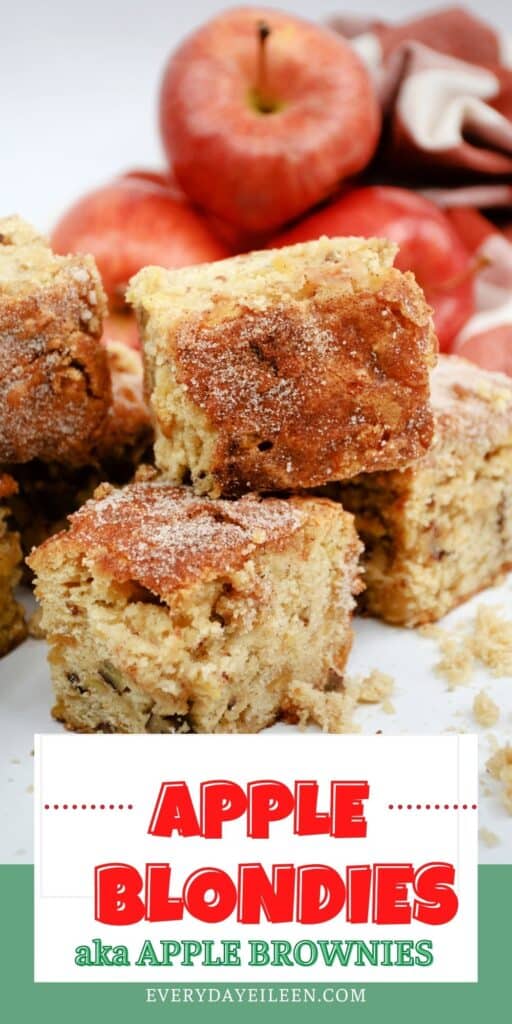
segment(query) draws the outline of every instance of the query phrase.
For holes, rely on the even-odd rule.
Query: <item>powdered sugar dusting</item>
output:
[[[67,537],[118,581],[133,580],[162,597],[201,578],[211,577],[224,570],[238,568],[262,545],[278,546],[304,523],[304,514],[294,505],[284,500],[272,499],[263,502],[251,496],[232,502],[196,498],[191,491],[156,482],[133,484],[122,490],[114,491],[99,500],[89,502],[71,518],[71,528]]]
[[[487,371],[457,356],[441,355],[437,366],[432,374],[431,385],[432,405],[435,413],[436,443],[432,453],[432,457],[440,444],[444,444],[448,438],[463,441],[465,451],[469,443],[478,450],[485,451],[494,445],[508,443],[512,429],[512,380],[503,374]]]
[[[189,401],[200,408],[217,433],[214,472],[224,494],[239,494],[249,481],[251,490],[276,490],[284,486],[309,487],[374,469],[399,466],[422,453],[431,440],[432,422],[428,402],[428,367],[417,351],[423,344],[423,330],[404,320],[397,300],[387,308],[387,318],[380,317],[380,296],[362,295],[342,309],[339,300],[319,305],[312,299],[308,304],[277,303],[260,314],[246,309],[227,319],[201,322],[194,319],[177,324],[173,354],[178,385],[186,390]],[[171,424],[162,428],[172,445]],[[390,331],[394,331],[399,340],[390,341]],[[414,366],[407,365],[412,352]]]

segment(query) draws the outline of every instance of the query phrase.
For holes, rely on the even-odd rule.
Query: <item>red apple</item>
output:
[[[447,216],[468,250],[473,253],[477,253],[489,237],[493,235],[500,235],[498,230],[479,210],[469,207],[455,207],[446,211]]]
[[[180,185],[193,202],[225,221],[257,236],[274,230],[332,193],[340,181],[364,168],[373,155],[379,136],[381,113],[369,74],[349,44],[330,30],[288,14],[265,8],[233,8],[214,18],[186,39],[171,57],[165,71],[161,94],[161,131],[167,155]]]
[[[52,246],[59,253],[78,252],[91,253],[96,259],[109,299],[111,310],[124,308],[124,294],[128,280],[143,266],[151,264],[174,268],[224,258],[230,252],[213,233],[200,214],[193,208],[175,185],[155,172],[133,171],[82,197],[61,217],[52,234]]]
[[[398,188],[383,186],[373,186],[352,191],[307,217],[269,243],[277,247],[326,235],[330,237],[352,235],[385,237],[397,243],[400,248],[394,264],[400,269],[413,271],[433,310],[436,329],[441,350],[448,350],[452,341],[474,310],[474,261],[446,216],[434,204],[413,192]]]
[[[464,357],[485,369],[492,371],[499,371],[512,376],[512,322],[491,327],[455,342],[453,353]]]

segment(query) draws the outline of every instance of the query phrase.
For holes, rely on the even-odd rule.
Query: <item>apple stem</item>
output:
[[[274,106],[267,92],[267,41],[271,33],[269,25],[265,21],[260,21],[257,26],[259,43],[258,50],[258,59],[257,80],[256,93],[260,110],[263,114],[273,112]]]

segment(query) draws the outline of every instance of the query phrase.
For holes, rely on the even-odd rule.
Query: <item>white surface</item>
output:
[[[369,619],[356,619],[356,641],[349,662],[348,675],[367,674],[373,667],[393,675],[396,685],[391,699],[396,714],[385,714],[380,706],[365,706],[358,709],[355,720],[364,733],[399,734],[437,734],[446,732],[477,733],[479,737],[480,770],[479,824],[500,837],[499,845],[491,848],[480,844],[480,863],[512,863],[512,817],[507,814],[500,800],[499,788],[485,772],[485,762],[493,751],[493,743],[512,742],[512,677],[495,679],[483,668],[477,670],[470,684],[448,692],[446,683],[432,671],[439,656],[437,645],[413,631],[395,629]],[[32,861],[32,801],[34,733],[66,732],[49,714],[52,702],[49,675],[45,660],[45,644],[41,641],[29,640],[3,660],[0,666],[0,862],[28,863]],[[512,575],[501,587],[488,590],[443,620],[443,627],[449,628],[461,620],[471,619],[479,602],[500,605],[512,619]],[[500,720],[492,730],[483,730],[475,724],[471,711],[474,695],[482,689],[489,693],[501,709]],[[273,731],[297,731],[292,727],[278,724]],[[341,735],[338,740],[341,749],[344,739]]]
[[[32,0],[2,6],[2,58],[0,62],[0,213],[19,212],[45,231],[74,197],[127,167],[157,165],[162,161],[157,129],[156,94],[165,58],[183,35],[223,6],[213,0],[192,0],[185,5],[162,0],[91,0],[87,5],[60,0],[42,4]],[[448,694],[444,683],[429,671],[436,658],[434,643],[366,620],[357,624],[357,641],[351,662],[352,672],[377,666],[396,675],[399,693],[393,699],[398,714],[392,717],[370,707],[358,715],[366,731],[435,733],[447,728],[472,728],[470,709],[474,694],[483,685],[498,699],[503,709],[500,728],[493,731],[502,738],[511,734],[512,680],[491,680],[483,671],[471,686]],[[32,748],[34,731],[56,731],[60,728],[49,716],[51,697],[43,644],[29,641],[0,663],[0,730],[1,788],[0,861],[30,862],[32,855],[31,821]],[[352,7],[360,14],[379,12],[380,17],[403,18],[419,10],[436,9],[438,2],[419,3],[415,0],[359,0],[358,4],[334,0],[325,0],[320,10],[309,0],[282,0],[275,5],[306,16],[319,16]],[[495,797],[484,797],[481,823],[502,836],[497,849],[482,849],[481,861],[512,861],[512,826]],[[512,28],[509,6],[502,0],[487,0],[484,16],[507,29]],[[482,735],[481,758],[486,760],[488,743]],[[482,16],[481,3],[467,4]],[[509,585],[507,603],[512,615],[512,593]]]

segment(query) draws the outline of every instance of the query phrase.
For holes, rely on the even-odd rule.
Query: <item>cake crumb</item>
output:
[[[419,628],[418,632],[423,636],[436,641],[442,656],[434,667],[434,671],[448,682],[450,689],[468,683],[472,678],[476,660],[484,665],[491,675],[500,677],[512,674],[512,621],[504,619],[498,606],[488,606],[483,604],[478,607],[474,620],[470,623],[460,623],[450,632],[436,625],[427,625]]]
[[[488,669],[493,676],[503,676],[512,675],[512,621],[504,619],[498,606],[480,605],[476,613],[474,633],[472,640],[474,654]]]
[[[495,725],[499,718],[500,712],[499,707],[485,691],[481,690],[474,698],[472,710],[475,721],[482,726],[487,727]]]
[[[486,767],[492,777],[500,783],[503,789],[502,796],[502,801],[509,814],[512,814],[512,746],[509,744],[498,749],[486,762]]]
[[[396,709],[392,701],[387,698],[383,701],[382,705],[382,709],[385,714],[392,715],[396,714]]]
[[[479,837],[481,841],[486,847],[491,848],[495,847],[499,845],[501,841],[498,835],[485,827],[481,827],[479,830]]]
[[[471,645],[468,645],[467,641],[445,631],[440,631],[440,635],[436,637],[442,657],[434,666],[434,671],[448,682],[450,690],[457,686],[463,685],[469,682],[472,676],[474,667],[474,657]]]
[[[296,725],[302,730],[312,723],[320,727],[326,733],[352,733],[360,731],[358,726],[352,720],[352,715],[358,699],[358,688],[353,682],[347,681],[339,691],[320,691],[309,683],[296,682],[290,685],[286,702],[289,706],[284,715],[284,720]]]
[[[373,669],[367,676],[357,681],[358,689],[358,701],[361,703],[382,703],[385,711],[384,705],[394,690],[395,680],[388,674],[384,673],[377,669]],[[394,708],[391,712],[387,711],[385,713],[394,713]]]

